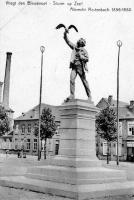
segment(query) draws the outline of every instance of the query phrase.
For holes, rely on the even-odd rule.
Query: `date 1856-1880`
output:
[[[112,8],[112,12],[119,12],[123,11],[124,12],[129,12],[133,10],[130,8]]]

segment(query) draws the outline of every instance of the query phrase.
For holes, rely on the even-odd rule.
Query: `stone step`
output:
[[[99,178],[95,179],[95,178],[90,179],[92,178],[88,179],[78,179],[80,178],[75,179],[66,177],[67,178],[61,177],[49,176],[40,174],[36,174],[28,173],[27,172],[26,177],[39,180],[51,181],[59,183],[64,183],[76,185],[76,184],[80,185],[87,184],[93,184],[104,183],[117,182],[121,182],[125,180],[125,178],[119,177],[111,177]]]
[[[66,157],[59,155],[57,156],[55,156],[52,160],[51,158],[48,162],[49,165],[61,166],[72,167],[79,167],[77,168],[82,167],[101,167],[102,164],[100,160],[96,159],[98,158],[93,159],[86,157],[82,156],[84,157],[72,157],[74,156],[67,157],[66,155]]]
[[[71,167],[55,166],[47,165],[49,166],[42,166],[29,168],[27,172],[27,177],[33,178],[41,180],[45,180],[52,181],[59,183],[81,184],[103,183],[110,182],[121,181],[125,181],[126,179],[126,173],[122,170],[116,170],[104,168],[103,167],[99,168],[98,167],[94,168],[75,168]]]
[[[111,183],[96,184],[76,185],[67,184],[51,182],[52,181],[46,181],[38,180],[27,178],[23,176],[12,176],[8,177],[0,177],[0,185],[9,187],[20,188],[34,191],[44,193],[65,197],[72,198],[78,200],[91,199],[95,199],[98,197],[102,197],[120,195],[134,194],[134,181],[117,182]]]

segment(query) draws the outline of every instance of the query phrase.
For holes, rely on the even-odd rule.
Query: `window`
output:
[[[122,136],[122,122],[119,122],[119,136]]]
[[[35,150],[37,150],[37,139],[34,139],[33,148]]]
[[[26,144],[27,150],[30,150],[30,139],[27,139],[27,146]]]
[[[129,122],[128,125],[128,135],[131,135],[129,136],[134,135],[134,122]]]
[[[25,125],[23,124],[21,128],[22,128],[22,133],[25,133]]]
[[[14,132],[16,136],[17,134],[18,136],[19,127],[19,126],[20,125],[16,124]]]
[[[120,142],[118,148],[119,153],[119,157],[120,155],[121,157],[122,145]],[[115,143],[115,155],[117,155],[117,143]]]
[[[103,155],[107,155],[107,142],[103,142]]]
[[[34,129],[35,131],[38,127],[38,124],[36,122],[34,125]]]
[[[18,147],[18,140],[19,139],[15,138],[15,146],[14,144],[16,150]]]
[[[31,124],[28,124],[28,133],[31,133]]]
[[[58,125],[57,124],[56,134],[59,134],[59,130],[60,126]]]
[[[19,125],[17,123],[16,125],[16,130],[20,129],[19,128]]]
[[[56,140],[55,149],[55,155],[58,155],[59,147],[59,140]]]

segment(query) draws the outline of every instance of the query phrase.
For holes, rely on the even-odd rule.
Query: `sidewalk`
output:
[[[120,168],[120,167],[124,167],[125,165],[125,167],[130,166],[134,166],[134,162],[122,161],[119,162],[119,164],[118,166],[116,161],[110,161],[108,165],[106,160],[101,160],[102,164],[105,166],[110,166]]]
[[[3,176],[10,176],[14,175],[12,176],[19,175],[24,175],[29,167],[44,165],[46,165],[48,161],[46,160],[40,159],[42,160],[38,161],[37,156],[33,156],[27,155],[27,157],[25,158],[18,158],[18,156],[13,154],[0,154],[0,177]]]

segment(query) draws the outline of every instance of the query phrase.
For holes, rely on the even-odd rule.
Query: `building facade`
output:
[[[29,154],[33,155],[37,155],[38,151],[38,138],[35,136],[34,131],[39,119],[39,106],[37,105],[26,113],[22,113],[22,115],[15,119],[14,122],[14,129],[13,138],[12,140],[14,144],[16,150],[20,149],[25,149],[28,155]],[[41,104],[41,110],[42,112],[43,108],[50,108],[52,112],[52,115],[55,116],[55,121],[57,126],[57,130],[52,139],[47,139],[46,151],[47,155],[53,155],[58,154],[59,142],[59,133],[58,129],[60,125],[59,107],[45,104]],[[42,141],[42,152],[44,149],[44,141]]]
[[[134,155],[134,101],[130,101],[130,104],[123,102],[120,101],[119,104],[119,159],[124,161],[127,160],[131,161],[131,159]],[[96,134],[96,148],[97,156],[103,159],[106,158],[107,152],[107,142],[103,140],[105,139],[100,138],[100,136]],[[116,114],[117,106],[116,100],[113,100],[112,96],[111,95],[107,98],[102,98],[96,106],[101,109],[103,109],[107,107],[107,106],[111,106],[114,110]],[[112,142],[111,145],[111,153],[110,151],[111,159],[114,160],[115,160],[117,156],[117,142]]]

